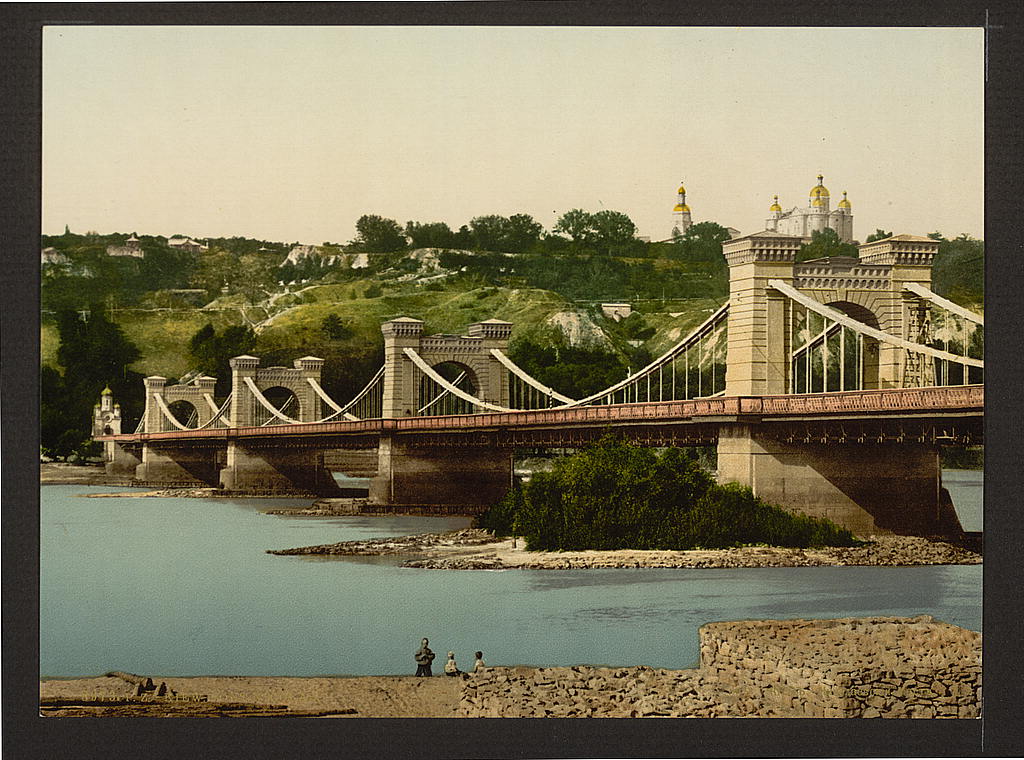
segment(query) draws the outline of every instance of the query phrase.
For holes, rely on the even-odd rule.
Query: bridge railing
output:
[[[531,426],[632,422],[650,420],[714,420],[714,418],[807,416],[844,414],[867,415],[874,413],[984,410],[984,385],[924,388],[890,389],[799,395],[723,397],[617,405],[427,417],[413,417],[305,423],[272,428],[256,427],[178,431],[100,437],[96,439],[125,442],[142,440],[207,439],[227,439],[258,436],[338,434],[374,436],[394,432],[434,431]]]

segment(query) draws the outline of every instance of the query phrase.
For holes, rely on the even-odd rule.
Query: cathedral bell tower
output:
[[[686,191],[684,186],[681,182],[677,191],[678,197],[677,203],[673,210],[673,224],[674,222],[673,235],[677,229],[680,235],[684,235],[692,224],[690,208],[686,204]]]

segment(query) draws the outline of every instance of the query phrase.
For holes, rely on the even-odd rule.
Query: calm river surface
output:
[[[163,675],[248,675],[411,674],[415,668],[412,657],[421,637],[430,637],[438,673],[446,651],[454,650],[461,666],[471,665],[473,651],[482,649],[489,664],[569,665],[582,663],[683,668],[697,665],[697,627],[708,621],[733,619],[929,614],[980,631],[982,566],[892,568],[850,567],[736,569],[648,569],[549,571],[450,571],[402,569],[390,558],[341,559],[267,555],[264,550],[465,527],[469,518],[379,517],[306,518],[263,515],[261,509],[308,504],[308,500],[248,500],[153,498],[78,499],[76,493],[121,491],[110,487],[48,486],[41,487],[40,676],[96,675],[112,669]],[[945,478],[966,529],[981,530],[982,472],[947,471]]]

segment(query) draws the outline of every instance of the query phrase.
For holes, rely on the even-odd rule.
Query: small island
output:
[[[430,569],[528,569],[801,567],[835,565],[886,565],[979,564],[981,554],[940,538],[887,535],[859,537],[829,521],[789,512],[755,498],[749,489],[732,484],[718,485],[691,450],[673,448],[658,452],[609,437],[573,455],[558,460],[550,472],[538,472],[524,485],[514,487],[502,501],[477,518],[476,527],[457,531],[355,541],[268,551],[277,555],[404,555],[403,566]]]

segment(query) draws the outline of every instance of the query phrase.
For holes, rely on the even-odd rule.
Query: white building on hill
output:
[[[785,234],[795,235],[810,238],[813,232],[832,228],[843,242],[853,242],[853,221],[852,208],[845,191],[835,210],[830,210],[830,194],[823,184],[823,175],[818,174],[818,185],[811,188],[807,208],[794,207],[788,211],[783,211],[776,194],[769,210],[771,215],[765,222],[765,229]]]

